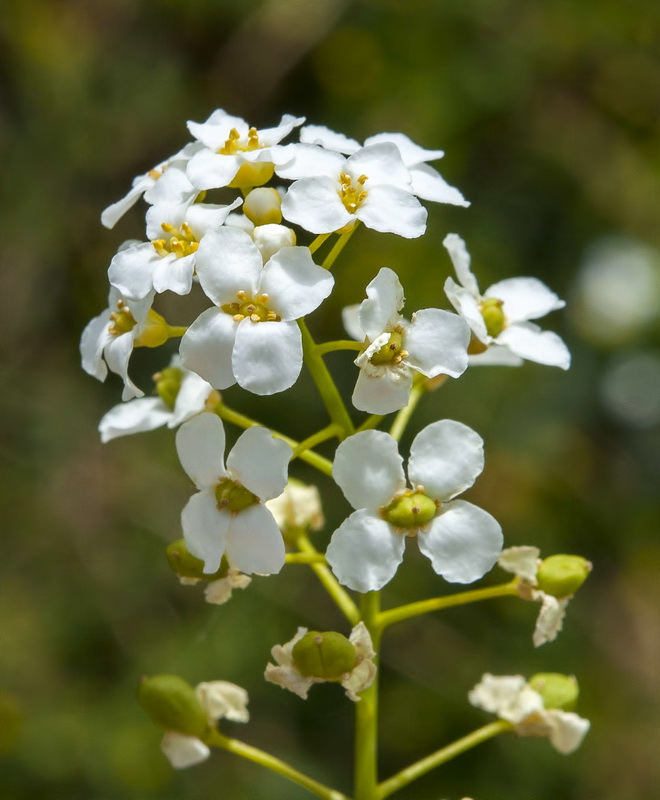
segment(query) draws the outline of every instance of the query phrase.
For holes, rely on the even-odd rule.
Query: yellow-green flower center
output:
[[[230,479],[225,479],[216,486],[215,493],[218,508],[233,513],[237,513],[259,502],[259,498],[239,483]]]
[[[402,348],[403,334],[400,330],[395,330],[390,333],[389,340],[376,352],[370,358],[371,363],[375,365],[380,365],[388,363],[399,363],[408,353]]]
[[[224,312],[231,315],[236,322],[241,322],[244,318],[248,318],[253,322],[276,321],[280,321],[281,317],[275,312],[269,309],[267,305],[269,298],[268,294],[262,294],[256,299],[249,298],[244,290],[237,293],[238,302],[234,302],[222,305],[221,308]]]
[[[368,178],[368,175],[361,175],[355,181],[351,176],[344,172],[340,173],[340,186],[339,195],[342,202],[348,212],[352,214],[356,211],[366,198],[368,193],[363,187]]]
[[[173,411],[183,378],[183,371],[176,367],[168,367],[153,376],[155,383],[156,391],[159,396],[168,407]]]
[[[327,632],[309,631],[293,646],[292,653],[294,665],[302,675],[309,677],[315,677],[327,680],[341,680],[343,676],[352,671],[357,661],[357,655],[354,645],[344,636],[336,632]]]
[[[222,147],[217,152],[222,155],[233,155],[242,152],[254,151],[263,147],[259,141],[258,130],[251,126],[246,137],[242,139],[240,134],[237,129],[232,128],[227,139]]]
[[[111,312],[110,317],[111,323],[109,327],[110,333],[114,336],[119,336],[129,332],[135,327],[137,323],[125,301],[119,300],[116,305],[117,311]]]
[[[497,337],[502,331],[506,325],[506,318],[502,309],[503,301],[496,298],[486,298],[480,304],[480,310],[486,326],[487,332],[493,338]]]
[[[438,504],[421,491],[410,491],[393,499],[389,505],[384,508],[383,515],[384,519],[395,527],[410,529],[422,527],[434,518],[438,509]]]
[[[172,253],[179,258],[192,254],[198,249],[199,243],[196,239],[188,223],[184,222],[178,229],[168,223],[162,223],[161,226],[164,232],[169,235],[168,238],[156,239],[152,243],[157,253],[162,257]]]

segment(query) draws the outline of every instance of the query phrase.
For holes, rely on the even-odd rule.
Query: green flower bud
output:
[[[557,554],[544,559],[539,567],[537,574],[537,582],[539,589],[548,594],[561,598],[574,594],[584,582],[590,573],[592,566],[590,562],[579,556]]]
[[[402,347],[403,333],[394,330],[390,335],[388,342],[382,346],[378,351],[371,356],[370,360],[372,364],[379,365],[392,362],[402,352]]]
[[[234,513],[238,513],[246,508],[259,502],[259,498],[243,486],[229,479],[225,479],[216,487],[215,494],[218,506],[222,510],[227,510]]]
[[[480,309],[488,334],[493,337],[497,337],[502,331],[506,323],[506,319],[502,309],[503,301],[496,298],[489,298],[482,301]]]
[[[307,677],[315,677],[330,680],[340,680],[346,673],[350,673],[356,665],[357,655],[354,645],[344,636],[335,632],[327,632],[309,631],[293,646],[292,655],[295,666],[301,674]]]
[[[569,676],[558,673],[538,673],[529,680],[529,685],[541,695],[546,709],[558,709],[566,711],[570,711],[574,709],[577,703],[579,692],[577,681],[574,676]]]
[[[157,727],[167,731],[175,731],[189,736],[202,737],[208,728],[207,716],[193,688],[179,676],[165,674],[148,677],[143,677],[138,688],[138,701]]]
[[[420,528],[434,518],[438,508],[435,501],[420,492],[409,492],[396,498],[386,507],[384,515],[385,520],[396,527],[407,528]]]
[[[180,539],[167,546],[166,551],[166,557],[171,568],[177,575],[182,577],[203,579],[212,581],[225,576],[228,570],[228,564],[224,558],[219,569],[216,573],[208,574],[203,572],[204,562],[191,554],[187,548],[184,539]]]
[[[167,367],[155,375],[154,378],[157,393],[166,405],[173,411],[176,399],[180,389],[183,377],[183,371],[176,367]]]

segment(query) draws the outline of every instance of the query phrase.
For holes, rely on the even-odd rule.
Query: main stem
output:
[[[360,701],[355,704],[356,717],[355,738],[355,775],[354,800],[376,800],[378,783],[377,764],[378,722],[378,673],[369,688],[360,693]],[[372,590],[361,597],[361,609],[363,622],[369,631],[377,659],[380,647],[380,631],[377,621],[380,609],[380,593]]]

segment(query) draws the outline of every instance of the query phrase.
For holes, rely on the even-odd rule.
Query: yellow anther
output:
[[[172,225],[168,223],[165,222],[161,223],[161,228],[162,228],[164,232],[168,233],[172,233],[176,232],[176,228]]]
[[[158,180],[162,175],[162,171],[160,171],[156,169],[152,169],[147,172],[148,176],[154,180]]]
[[[238,314],[234,314],[233,317],[232,317],[235,322],[239,322],[243,320],[245,318],[243,314],[237,313]]]
[[[152,243],[156,251],[161,257],[166,256],[169,252],[166,245],[167,245],[166,240],[162,239],[154,240]]]
[[[248,149],[251,150],[257,149],[260,147],[257,129],[253,127],[248,130]]]
[[[367,179],[367,175],[361,175],[355,183],[349,174],[342,172],[340,175],[340,188],[339,195],[345,207],[350,213],[354,213],[367,196],[367,192],[360,189]]]
[[[170,243],[171,250],[179,257],[183,255],[186,248],[186,243],[173,238]]]
[[[260,316],[256,313],[252,313],[250,316],[250,320],[254,323],[262,321],[261,320]]]
[[[244,290],[239,290],[236,294],[237,298],[242,301],[246,301],[246,294]]]
[[[267,303],[269,299],[269,295],[267,293],[263,293],[259,298],[259,302],[263,304]]]
[[[360,185],[364,185],[364,183],[368,180],[368,176],[364,174],[357,179],[357,181]]]
[[[181,226],[181,231],[184,236],[189,239],[194,237],[190,226],[187,222],[183,222]]]
[[[269,310],[266,316],[266,321],[277,321],[278,319],[278,315],[274,312]]]

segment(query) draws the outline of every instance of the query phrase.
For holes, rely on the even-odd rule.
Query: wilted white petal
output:
[[[243,431],[227,458],[227,468],[233,478],[262,500],[268,500],[281,494],[287,482],[287,467],[293,451],[290,445],[281,439],[274,438],[269,430],[263,427],[256,426]]]
[[[520,722],[531,715],[535,715],[544,712],[544,707],[541,695],[530,687],[524,677],[519,675],[511,676],[496,676],[487,673],[482,676],[481,682],[469,693],[468,698],[471,704],[482,709],[496,714],[503,719],[515,724]]]
[[[545,712],[545,718],[549,731],[548,736],[553,747],[562,754],[569,754],[575,751],[580,745],[590,727],[590,722],[574,713],[562,711],[558,709],[551,709]]]
[[[232,518],[230,513],[218,510],[214,489],[208,489],[192,496],[182,511],[181,520],[183,532],[187,547],[191,554],[204,562],[204,574],[213,574],[219,569],[222,557],[225,551],[227,532]]]
[[[535,585],[540,553],[540,549],[533,546],[515,546],[502,550],[498,560],[498,565],[506,571]]]
[[[438,309],[423,309],[413,314],[411,323],[406,326],[403,346],[409,352],[405,362],[419,371],[428,378],[443,374],[456,378],[466,370],[468,363],[467,349],[470,338],[470,328],[460,316]]]
[[[356,509],[365,508],[375,509],[390,502],[394,495],[405,487],[405,476],[403,468],[403,460],[399,453],[397,442],[388,434],[382,431],[368,430],[356,434],[344,440],[336,450],[333,467],[333,477],[342,490],[350,504]]]
[[[518,277],[501,281],[488,288],[484,294],[484,298],[496,298],[503,301],[503,311],[509,324],[534,319],[541,317],[554,310],[563,308],[566,303],[537,278]]]
[[[285,550],[281,533],[271,513],[261,504],[255,504],[232,516],[228,533],[226,555],[231,566],[243,573],[277,574],[285,563]]]
[[[300,331],[297,324],[292,321],[270,321],[254,323],[248,317],[238,324],[232,359],[232,368],[237,381],[243,388],[260,395],[269,395],[286,390],[296,382],[302,368],[302,343]]]
[[[101,441],[105,443],[115,438],[125,435],[153,430],[168,423],[173,413],[159,397],[145,397],[132,400],[114,407],[104,415],[99,424],[99,431],[101,435]]]
[[[525,359],[546,365],[555,366],[565,370],[569,368],[571,359],[570,352],[560,337],[553,332],[540,330],[534,323],[518,323],[504,329],[497,338],[497,342],[507,346],[511,351]]]
[[[249,719],[249,713],[247,708],[248,694],[246,690],[235,684],[225,681],[214,681],[210,682],[203,682],[194,687],[197,697],[207,714],[210,724],[214,723],[218,720],[224,718],[234,721],[246,723]]]
[[[174,731],[169,731],[164,734],[161,744],[161,750],[175,769],[181,769],[189,767],[202,762],[210,756],[210,750],[207,745],[195,737],[188,736]]]
[[[533,642],[534,646],[538,647],[545,643],[550,642],[555,640],[558,634],[562,629],[565,613],[570,597],[559,599],[551,595],[540,592],[542,595],[541,608],[538,615],[533,636]]]
[[[251,582],[251,577],[234,570],[230,570],[227,576],[208,583],[204,591],[206,602],[219,605],[226,603],[231,597],[234,589],[245,589]]]

